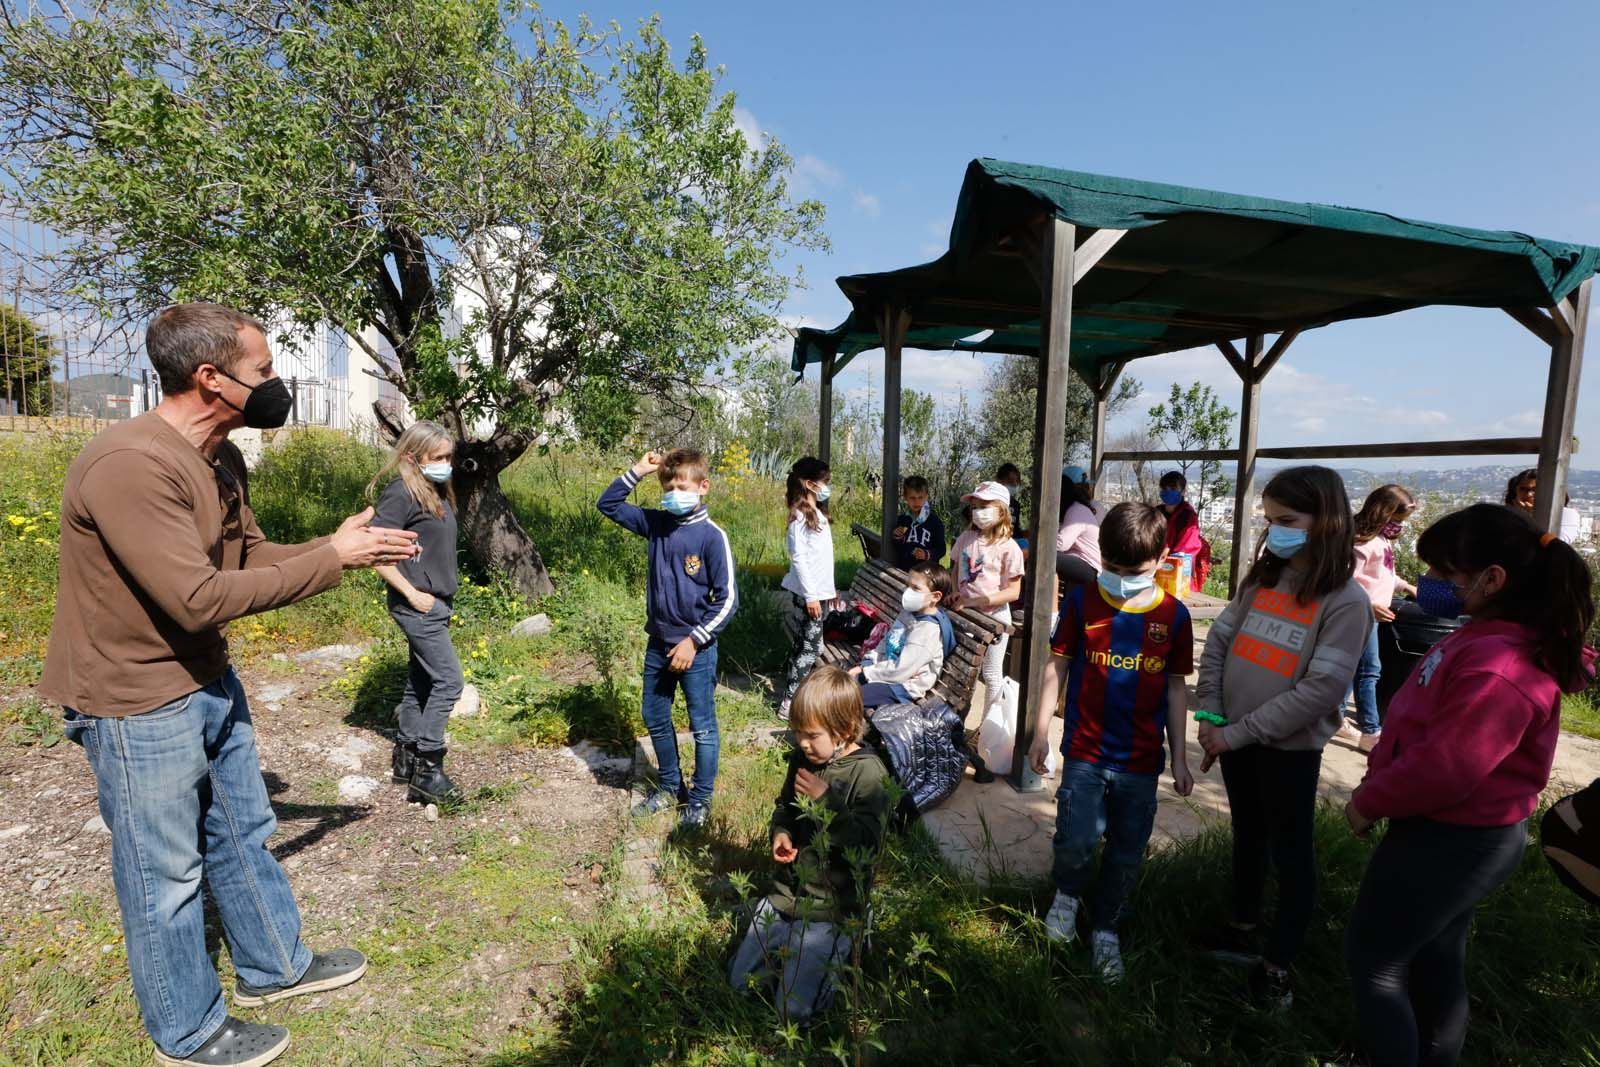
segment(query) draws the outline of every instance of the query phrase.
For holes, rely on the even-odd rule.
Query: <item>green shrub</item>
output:
[[[366,487],[383,462],[384,452],[336,431],[311,428],[292,431],[271,443],[249,477],[250,504],[264,533],[274,541],[287,544],[298,543],[332,533],[344,519],[367,506]]]

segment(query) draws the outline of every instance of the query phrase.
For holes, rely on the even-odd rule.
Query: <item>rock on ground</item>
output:
[[[450,713],[450,718],[465,718],[477,716],[481,709],[481,697],[479,692],[473,684],[467,682],[460,697]]]
[[[540,613],[522,620],[513,626],[510,632],[510,636],[522,638],[532,638],[546,635],[552,632],[554,626],[546,614]]]
[[[341,665],[357,658],[366,651],[365,646],[348,644],[336,644],[321,647],[293,656],[295,662],[303,664],[328,667]]]
[[[338,783],[338,790],[341,801],[352,802],[365,800],[382,787],[377,780],[370,777],[358,775],[348,775],[340,779]]]

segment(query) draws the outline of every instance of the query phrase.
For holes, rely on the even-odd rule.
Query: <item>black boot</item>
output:
[[[460,802],[464,797],[444,771],[442,765],[446,751],[441,749],[433,752],[417,750],[415,754],[415,764],[407,795],[407,801],[422,803],[446,804]]]
[[[414,774],[416,758],[416,752],[414,746],[396,741],[392,753],[392,781],[396,784],[409,784]]]

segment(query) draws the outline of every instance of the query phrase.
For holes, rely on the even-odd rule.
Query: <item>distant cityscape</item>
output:
[[[1507,481],[1533,465],[1531,456],[1529,463],[1442,470],[1416,469],[1393,469],[1386,471],[1343,467],[1335,468],[1345,481],[1353,507],[1358,507],[1369,491],[1386,484],[1402,485],[1414,493],[1421,503],[1446,512],[1481,501],[1503,502]],[[1600,545],[1600,470],[1569,470],[1568,479],[1569,505],[1579,516],[1579,534],[1575,542],[1586,545]],[[1209,528],[1230,528],[1233,515],[1233,496],[1230,492],[1205,501],[1198,507],[1202,525]],[[1140,497],[1139,489],[1132,475],[1114,476],[1102,487],[1101,496],[1109,502]],[[1264,485],[1275,471],[1291,464],[1275,463],[1258,466],[1257,485]],[[1232,467],[1224,465],[1221,475],[1231,483]],[[1254,518],[1260,516],[1259,497],[1252,505]]]

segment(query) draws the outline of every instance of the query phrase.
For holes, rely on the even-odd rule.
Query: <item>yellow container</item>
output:
[[[1155,575],[1156,585],[1169,594],[1181,600],[1185,597],[1187,583],[1183,580],[1183,569],[1181,560],[1174,556],[1169,556],[1162,563]]]

